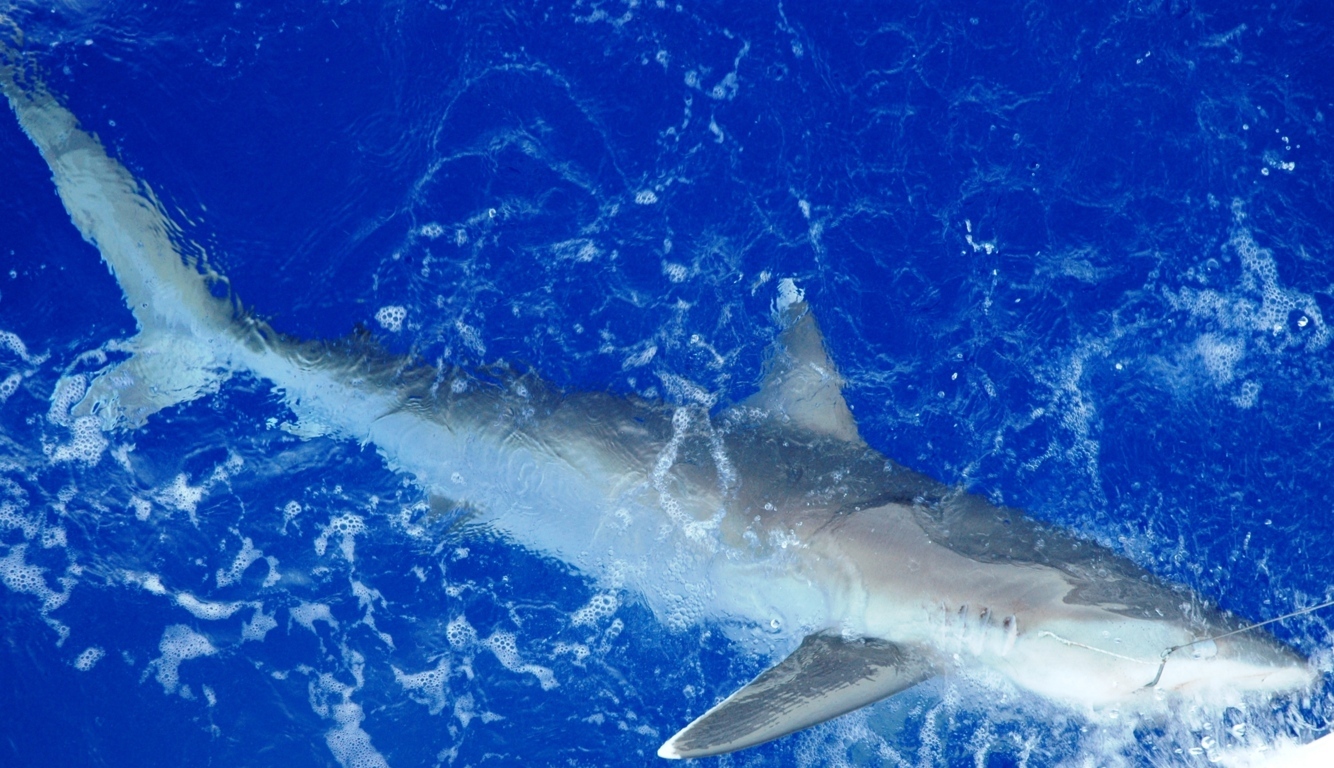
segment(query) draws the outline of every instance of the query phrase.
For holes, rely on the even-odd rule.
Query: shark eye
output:
[[[1194,659],[1210,659],[1217,656],[1218,650],[1216,643],[1211,639],[1207,639],[1196,643],[1191,646],[1191,654]]]

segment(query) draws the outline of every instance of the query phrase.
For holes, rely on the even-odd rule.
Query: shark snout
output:
[[[1201,640],[1178,648],[1167,655],[1159,687],[1188,692],[1205,693],[1209,695],[1256,693],[1278,694],[1296,691],[1310,685],[1315,678],[1315,672],[1303,656],[1266,633],[1258,631],[1226,637]]]

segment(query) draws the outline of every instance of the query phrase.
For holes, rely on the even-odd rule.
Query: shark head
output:
[[[1310,685],[1315,680],[1315,671],[1305,659],[1288,647],[1280,643],[1261,628],[1249,628],[1227,636],[1197,640],[1183,646],[1165,650],[1161,666],[1162,674],[1152,687],[1219,701],[1236,697],[1240,693],[1269,694],[1297,690]]]
[[[1184,702],[1219,708],[1239,704],[1249,697],[1288,693],[1310,686],[1316,676],[1308,661],[1257,625],[1244,625],[1229,615],[1213,610],[1213,621],[1130,618],[1097,608],[1073,607],[1067,615],[1049,620],[1036,619],[1035,625],[1024,631],[1005,658],[989,660],[989,665],[1005,671],[1014,682],[1048,698],[1082,709],[1129,708],[1148,713],[1162,713]]]

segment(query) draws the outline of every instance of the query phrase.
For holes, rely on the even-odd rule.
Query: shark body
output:
[[[669,626],[710,619],[770,628],[800,644],[791,655],[677,733],[658,752],[668,759],[712,755],[752,746],[843,714],[960,667],[983,666],[1048,699],[1074,707],[1122,706],[1162,712],[1182,695],[1227,702],[1245,694],[1293,691],[1314,677],[1304,659],[1260,630],[1211,639],[1244,626],[1240,620],[1159,579],[1109,550],[906,469],[865,443],[841,394],[841,379],[825,351],[816,321],[795,283],[782,281],[774,310],[781,328],[762,385],[753,397],[716,415],[706,402],[674,406],[596,393],[562,393],[528,376],[483,377],[426,367],[387,355],[366,339],[308,343],[282,335],[246,311],[200,254],[190,250],[148,187],[128,173],[48,90],[16,48],[0,42],[0,84],[23,128],[51,168],[55,186],[75,226],[99,251],[120,285],[140,332],[123,346],[129,357],[99,374],[72,413],[75,429],[136,429],[156,411],[214,392],[233,372],[250,372],[281,391],[304,431],[334,434],[373,445],[390,468],[411,475],[424,491],[476,510],[475,519],[525,547],[568,562],[599,582],[637,592]]]

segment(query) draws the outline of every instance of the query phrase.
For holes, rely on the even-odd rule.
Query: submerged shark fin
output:
[[[780,280],[776,312],[783,329],[773,348],[760,391],[744,401],[743,407],[759,409],[771,418],[783,420],[810,433],[857,443],[861,442],[854,418],[841,393],[843,380],[826,352],[821,331],[800,290],[790,278]]]
[[[835,634],[809,635],[795,652],[689,724],[660,747],[658,756],[671,759],[702,757],[721,754],[757,745],[833,718],[910,688],[933,675],[933,668],[927,656],[905,646],[876,639],[845,639]]]
[[[239,313],[225,279],[209,268],[197,248],[190,247],[153,193],[107,152],[101,141],[86,130],[31,71],[33,67],[15,48],[21,42],[16,35],[0,36],[0,87],[24,130],[48,164],[63,205],[83,237],[97,248],[115,277],[138,324],[140,333],[121,347],[132,357],[102,372],[73,411],[73,417],[96,416],[104,428],[140,426],[151,413],[213,391],[229,373],[228,361],[216,339],[234,331]]]
[[[230,370],[219,364],[209,346],[182,335],[142,332],[125,344],[132,352],[132,356],[100,372],[70,414],[74,418],[93,416],[104,430],[119,428],[135,429],[143,425],[148,417],[161,410],[215,392],[230,374]]]

